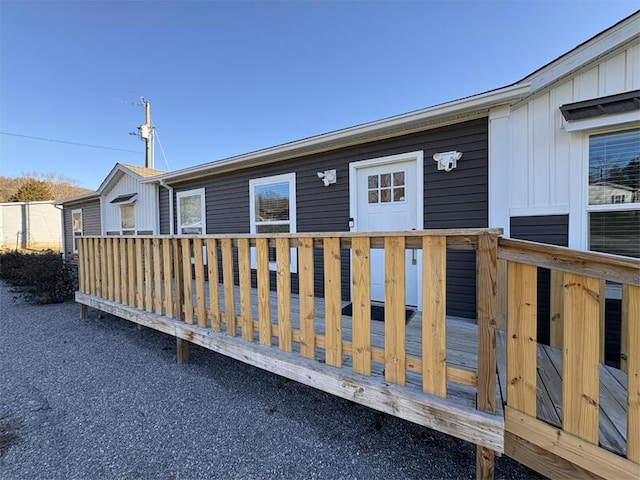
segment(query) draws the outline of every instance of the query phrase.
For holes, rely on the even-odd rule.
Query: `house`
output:
[[[67,258],[72,258],[77,252],[76,238],[80,236],[97,235],[151,235],[159,233],[158,196],[159,185],[143,183],[143,180],[156,177],[164,172],[148,168],[125,164],[117,163],[96,191],[59,201],[58,204],[63,205],[63,221],[64,225],[63,252]]]
[[[189,342],[352,401],[476,443],[477,478],[493,478],[493,452],[503,453],[551,477],[636,478],[640,461],[639,399],[640,351],[637,343],[640,313],[640,184],[640,15],[639,11],[514,84],[474,96],[365,124],[172,172],[141,171],[118,163],[95,193],[63,202],[67,245],[74,245],[80,236],[100,233],[102,238],[81,239],[77,301],[85,318],[89,306],[175,336],[177,361],[187,361]],[[369,302],[385,302],[384,325],[374,321]],[[605,364],[607,349],[614,352],[620,367]],[[158,233],[158,238],[119,238],[134,234]],[[421,310],[407,321],[405,305]],[[270,239],[252,234],[295,233]],[[606,346],[615,333],[620,344]],[[588,250],[626,255],[602,255]]]
[[[117,164],[95,193],[62,202],[65,212],[65,252],[71,253],[75,235],[168,234],[382,231],[472,227],[501,227],[507,237],[640,257],[640,203],[638,197],[640,143],[640,12],[635,13],[512,85],[443,104],[237,156],[166,173]],[[476,313],[475,257],[467,252],[452,252],[447,259],[447,314],[472,318]],[[406,305],[421,304],[420,251],[406,253]],[[383,258],[372,252],[372,301],[384,301]],[[350,258],[341,258],[342,299],[350,299]],[[294,292],[297,288],[297,252],[292,248],[290,267]],[[322,277],[315,278],[316,294],[323,295]],[[275,250],[270,252],[271,270],[275,270]]]
[[[33,202],[18,202],[0,203],[0,249],[25,249],[40,250],[51,249],[59,251],[61,247],[62,228],[61,223],[61,211],[55,206],[53,201],[37,201]]]

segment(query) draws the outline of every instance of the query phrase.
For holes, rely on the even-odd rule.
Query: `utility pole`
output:
[[[151,124],[150,107],[150,102],[142,96],[141,100],[145,109],[145,124],[138,127],[140,134],[140,138],[144,140],[146,145],[145,152],[145,167],[152,169],[154,168],[153,150],[153,128]]]

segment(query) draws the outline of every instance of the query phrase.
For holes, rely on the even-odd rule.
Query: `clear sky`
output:
[[[639,9],[639,1],[313,2],[112,2],[0,1],[0,132],[122,149],[133,152],[92,148],[0,134],[0,175],[13,176],[31,172],[65,174],[88,188],[96,189],[116,162],[144,165],[143,142],[128,134],[144,121],[143,107],[133,105],[143,96],[150,99],[153,119],[171,171],[410,111],[511,84]],[[160,148],[156,147],[155,168],[167,170]]]

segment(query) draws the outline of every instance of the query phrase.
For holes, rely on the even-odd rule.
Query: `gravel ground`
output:
[[[380,479],[475,478],[475,446],[296,383],[195,346],[191,347],[191,363],[176,365],[174,338],[148,329],[138,330],[132,323],[91,310],[89,320],[80,320],[78,306],[73,303],[45,306],[31,306],[4,284],[0,284],[0,479],[97,479],[144,478],[164,480],[234,478],[248,479],[267,478],[353,478]],[[505,457],[496,460],[496,478],[543,478]]]

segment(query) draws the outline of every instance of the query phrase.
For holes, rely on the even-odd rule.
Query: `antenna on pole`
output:
[[[153,144],[154,130],[151,123],[150,108],[150,102],[142,96],[141,98],[142,105],[145,107],[145,124],[141,125],[138,127],[140,138],[145,141],[146,148],[145,149],[145,168],[154,169]]]

